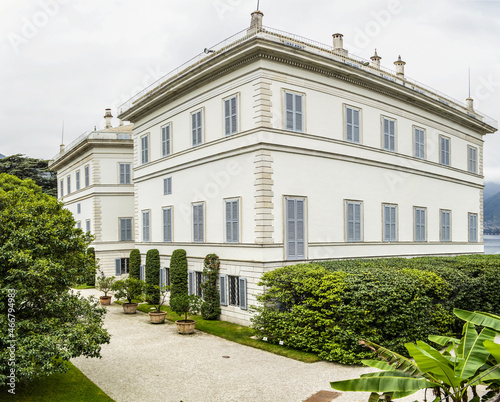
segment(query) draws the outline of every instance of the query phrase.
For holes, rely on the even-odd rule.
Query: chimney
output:
[[[64,144],[60,144],[60,153],[64,153],[65,149],[65,145]]]
[[[473,101],[474,100],[470,97],[469,96],[466,100],[466,105],[467,109],[471,112],[474,112]]]
[[[333,49],[334,53],[336,53],[344,57],[347,57],[348,53],[343,47],[343,35],[339,33],[337,33],[332,35],[333,37]]]
[[[258,11],[254,11],[251,15],[251,24],[249,30],[250,31],[257,31],[262,29],[263,25],[263,18],[264,14],[261,11],[257,10]]]
[[[397,61],[395,62],[394,63],[396,67],[396,75],[401,78],[404,79],[404,67],[406,63],[403,60],[402,62],[401,56],[399,56]]]
[[[377,51],[375,48],[375,54],[370,58],[372,61],[372,67],[377,68],[375,69],[380,69],[380,63],[381,57],[377,55]]]
[[[112,128],[112,125],[111,120],[113,117],[111,113],[111,109],[105,109],[105,113],[104,117],[106,121],[105,128],[106,129]]]

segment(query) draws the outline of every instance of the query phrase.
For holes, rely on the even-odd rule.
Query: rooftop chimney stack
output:
[[[466,100],[466,104],[467,108],[470,112],[474,112],[473,101],[474,100],[470,97],[469,96]]]
[[[401,56],[399,56],[397,61],[394,62],[394,63],[396,67],[396,75],[400,78],[404,79],[404,67],[406,63],[403,60],[402,62]]]
[[[63,153],[65,150],[65,144],[60,144],[60,153]]]
[[[335,33],[337,34],[333,34],[333,49],[334,53],[338,54],[344,57],[347,57],[348,53],[346,49],[343,48],[343,35],[339,33]]]
[[[263,18],[264,14],[261,11],[257,10],[251,14],[251,24],[248,33],[254,33],[262,29],[263,25]]]
[[[381,57],[377,55],[377,51],[375,48],[375,54],[370,58],[372,61],[372,67],[377,68],[375,69],[380,69],[380,63]]]
[[[111,109],[105,109],[105,113],[104,117],[106,121],[105,128],[106,129],[112,128],[112,124],[111,121],[113,117],[111,113]]]

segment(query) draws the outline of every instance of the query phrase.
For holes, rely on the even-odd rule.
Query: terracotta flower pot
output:
[[[109,305],[111,304],[111,300],[112,296],[100,296],[100,304],[103,305]]]
[[[184,335],[185,334],[190,334],[194,333],[195,326],[196,322],[195,320],[177,320],[176,323],[178,330],[179,333]]]
[[[159,324],[164,323],[166,314],[166,312],[161,311],[163,312],[150,312],[148,313],[153,324]]]
[[[125,314],[136,314],[138,303],[123,303],[123,305],[122,306]]]

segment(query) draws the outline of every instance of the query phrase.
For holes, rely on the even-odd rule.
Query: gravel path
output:
[[[332,391],[329,381],[355,378],[371,369],[352,367],[326,362],[308,364],[242,345],[199,331],[192,335],[179,335],[173,322],[160,325],[152,325],[148,315],[139,312],[135,315],[124,315],[121,306],[115,304],[107,307],[105,326],[111,334],[111,343],[102,347],[102,359],[78,358],[71,360],[86,376],[117,402],[134,401],[211,402],[222,401],[283,402],[304,401],[320,391]],[[340,402],[367,401],[369,395],[361,393],[344,393],[333,400]],[[93,289],[80,291],[85,296],[99,294]],[[315,399],[315,402],[325,402],[331,399]]]

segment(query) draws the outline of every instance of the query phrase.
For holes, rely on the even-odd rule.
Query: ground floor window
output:
[[[247,310],[247,279],[242,277],[221,275],[219,283],[220,289],[221,301],[221,305],[226,305],[235,306],[239,307],[244,310]]]
[[[160,267],[160,287],[169,286],[170,286],[170,269],[167,267]]]
[[[129,272],[129,258],[118,258],[116,259],[115,260],[115,275],[119,275],[128,274]]]

